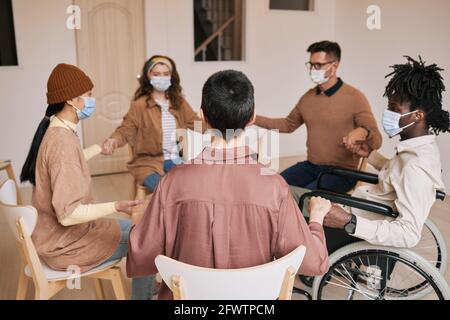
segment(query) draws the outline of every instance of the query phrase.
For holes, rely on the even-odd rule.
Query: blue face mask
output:
[[[96,108],[96,99],[92,97],[81,97],[84,101],[84,106],[83,110],[79,110],[79,109],[74,107],[77,111],[77,115],[79,119],[79,120],[83,120],[89,118],[94,112]]]
[[[398,135],[404,131],[407,128],[414,125],[415,121],[403,127],[400,127],[400,120],[401,118],[417,112],[417,110],[415,111],[404,114],[403,115],[389,110],[385,110],[383,114],[382,120],[382,124],[385,132],[387,133],[390,138],[392,138]]]

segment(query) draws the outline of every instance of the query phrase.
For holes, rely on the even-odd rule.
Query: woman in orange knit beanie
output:
[[[142,204],[138,201],[125,201],[97,204],[93,204],[91,181],[87,160],[99,153],[101,147],[95,146],[83,151],[76,132],[78,122],[87,118],[95,111],[96,100],[92,96],[93,83],[85,73],[75,66],[60,63],[52,72],[48,81],[47,101],[49,105],[44,118],[41,122],[34,137],[29,153],[21,174],[21,182],[29,182],[34,186],[32,203],[38,212],[38,220],[32,238],[40,257],[51,269],[65,271],[76,265],[82,273],[105,264],[111,265],[127,255],[129,233],[132,221],[107,219],[106,217],[117,212],[130,215],[134,206]],[[133,280],[133,299],[151,299],[154,276]]]

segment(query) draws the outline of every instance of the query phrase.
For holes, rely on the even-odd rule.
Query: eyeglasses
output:
[[[316,70],[320,70],[325,66],[332,63],[336,62],[335,60],[324,63],[316,63],[306,62],[305,64],[308,69],[308,70],[312,70],[313,67]]]

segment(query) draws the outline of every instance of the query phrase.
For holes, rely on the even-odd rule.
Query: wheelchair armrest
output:
[[[444,201],[446,197],[446,193],[442,191],[439,191],[439,189],[436,193],[436,199],[439,200]]]
[[[371,184],[378,184],[379,180],[377,175],[365,172],[336,167],[331,167],[320,174],[318,180],[317,189],[321,189],[321,184],[323,177],[327,175],[344,177],[353,179],[359,181],[365,182]]]
[[[314,197],[321,197],[329,200],[333,203],[344,205],[366,211],[379,214],[390,217],[394,218],[398,218],[398,213],[394,212],[392,208],[386,205],[382,204],[372,201],[345,195],[335,193],[326,191],[312,191],[314,192],[307,193],[302,196],[299,204],[301,209],[303,208],[304,202],[307,198]]]

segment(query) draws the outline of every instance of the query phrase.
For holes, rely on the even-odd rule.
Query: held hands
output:
[[[320,197],[312,197],[310,200],[309,204],[310,222],[316,222],[320,224],[320,225],[324,225],[323,224],[324,219],[329,212],[332,207],[332,205],[330,201]]]
[[[357,128],[349,133],[347,136],[343,138],[343,144],[346,148],[346,149],[355,154],[361,157],[368,157],[372,151],[372,150],[365,140],[367,140],[368,132],[365,128]]]
[[[119,201],[115,203],[115,208],[117,212],[126,214],[131,216],[136,208],[137,207],[144,204],[145,202],[146,201],[138,200],[132,201],[128,201],[124,200],[126,201]]]
[[[334,204],[331,209],[329,213],[325,218],[324,221],[324,225],[331,228],[339,229],[343,229],[350,221],[352,216],[348,212],[338,205]]]
[[[110,138],[106,140],[105,140],[102,146],[102,154],[106,156],[109,156],[113,154],[115,150],[119,147],[119,143],[116,139]]]
[[[365,142],[358,142],[352,146],[351,147],[346,145],[346,148],[353,153],[363,158],[368,158],[372,152],[374,150]]]

